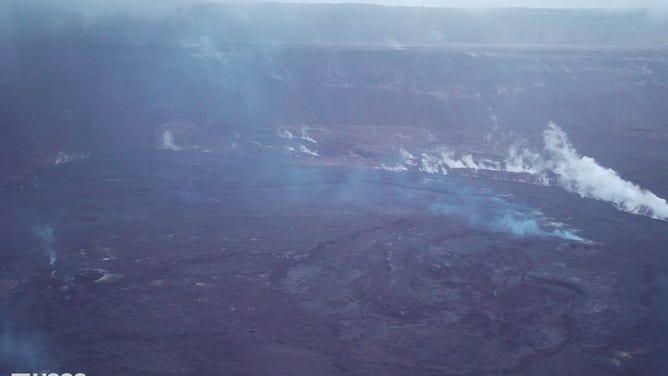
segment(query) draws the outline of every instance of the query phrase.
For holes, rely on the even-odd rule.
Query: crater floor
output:
[[[0,286],[3,319],[13,328],[3,333],[32,350],[33,360],[45,368],[77,369],[92,374],[189,375],[195,374],[284,375],[552,375],[575,374],[604,375],[646,374],[668,369],[664,355],[668,302],[665,223],[617,211],[609,205],[579,197],[554,188],[485,179],[292,164],[288,161],[238,154],[223,156],[201,153],[160,151],[90,157],[54,167],[29,184],[6,183],[1,193],[2,280]],[[587,243],[550,236],[518,236],[487,228],[461,214],[442,214],[429,209],[434,201],[453,199],[462,190],[477,192],[491,200],[521,202],[578,231]],[[52,226],[53,240],[39,239],[34,226]],[[55,252],[56,261],[51,266],[47,250]]]

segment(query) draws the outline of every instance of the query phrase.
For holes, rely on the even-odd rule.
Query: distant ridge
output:
[[[442,46],[456,44],[555,46],[619,46],[652,47],[668,45],[668,16],[650,10],[636,9],[540,9],[518,8],[470,9],[393,6],[382,6],[367,4],[306,4],[264,3],[242,4],[216,3],[198,3],[170,8],[168,12],[150,15],[146,11],[134,13],[135,7],[131,6],[120,13],[116,10],[94,16],[85,16],[86,8],[80,9],[75,7],[59,8],[52,3],[29,1],[13,1],[7,5],[17,21],[13,27],[16,32],[44,33],[53,38],[62,32],[70,39],[103,40],[132,45],[178,45],[184,40],[207,35],[215,45],[247,44],[346,45],[377,46],[395,48],[422,46]],[[57,27],[50,20],[58,17]]]

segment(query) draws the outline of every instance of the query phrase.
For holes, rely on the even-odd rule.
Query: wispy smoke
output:
[[[422,153],[420,163],[420,170],[429,173],[439,173],[447,175],[449,170],[460,169],[482,170],[501,171],[503,167],[500,162],[491,160],[486,158],[475,159],[473,155],[469,154],[465,154],[457,156],[455,151],[445,148],[441,148],[436,154]],[[414,160],[404,160],[408,164],[415,164]]]
[[[38,344],[38,340],[34,336],[18,332],[5,322],[0,330],[0,369],[20,371],[25,369],[36,370],[45,368],[50,365],[51,361]]]
[[[500,197],[479,192],[466,188],[462,188],[450,193],[446,201],[440,201],[431,204],[430,209],[433,213],[456,216],[462,218],[473,226],[495,232],[506,233],[519,237],[536,236],[552,236],[575,241],[587,241],[570,230],[559,229],[538,211],[525,205],[507,200]]]
[[[40,239],[42,243],[42,247],[45,253],[48,255],[51,265],[55,264],[57,259],[57,255],[54,247],[55,239],[54,232],[54,228],[50,225],[44,225],[42,226],[36,226],[32,229]]]
[[[309,127],[301,127],[299,134],[295,133],[289,129],[285,128],[279,129],[278,136],[285,141],[285,150],[292,154],[293,153],[298,151],[302,156],[315,157],[320,157],[318,151],[319,143],[314,137],[309,134]]]
[[[176,151],[180,151],[183,149],[182,148],[175,144],[174,136],[172,132],[169,130],[165,130],[160,137],[159,144],[159,148],[165,150]]]

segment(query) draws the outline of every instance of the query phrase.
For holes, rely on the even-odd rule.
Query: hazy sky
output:
[[[546,8],[657,8],[668,8],[668,0],[351,0],[347,1],[327,0],[272,0],[279,2],[314,3],[334,3],[341,2],[364,3],[371,3],[387,5],[439,6],[448,7],[523,7]],[[231,0],[233,1],[218,0],[224,2],[247,2],[249,1]]]
[[[649,8],[654,10],[655,14],[668,17],[668,0],[31,0],[37,3],[58,4],[88,15],[93,16],[115,12],[126,12],[158,16],[166,14],[174,10],[177,6],[191,3],[204,2],[236,3],[241,4],[269,2],[321,4],[326,3],[359,3],[390,5],[442,7],[479,8],[508,7],[556,8]],[[2,6],[4,0],[0,0],[0,22],[2,17]],[[15,2],[20,3],[25,0],[15,0]]]

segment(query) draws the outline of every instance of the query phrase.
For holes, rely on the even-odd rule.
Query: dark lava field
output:
[[[35,1],[9,1],[0,12],[0,372],[81,372],[90,375],[647,375],[668,374],[668,124],[668,18],[641,10],[468,10],[352,5],[190,5],[155,13],[73,8]]]

